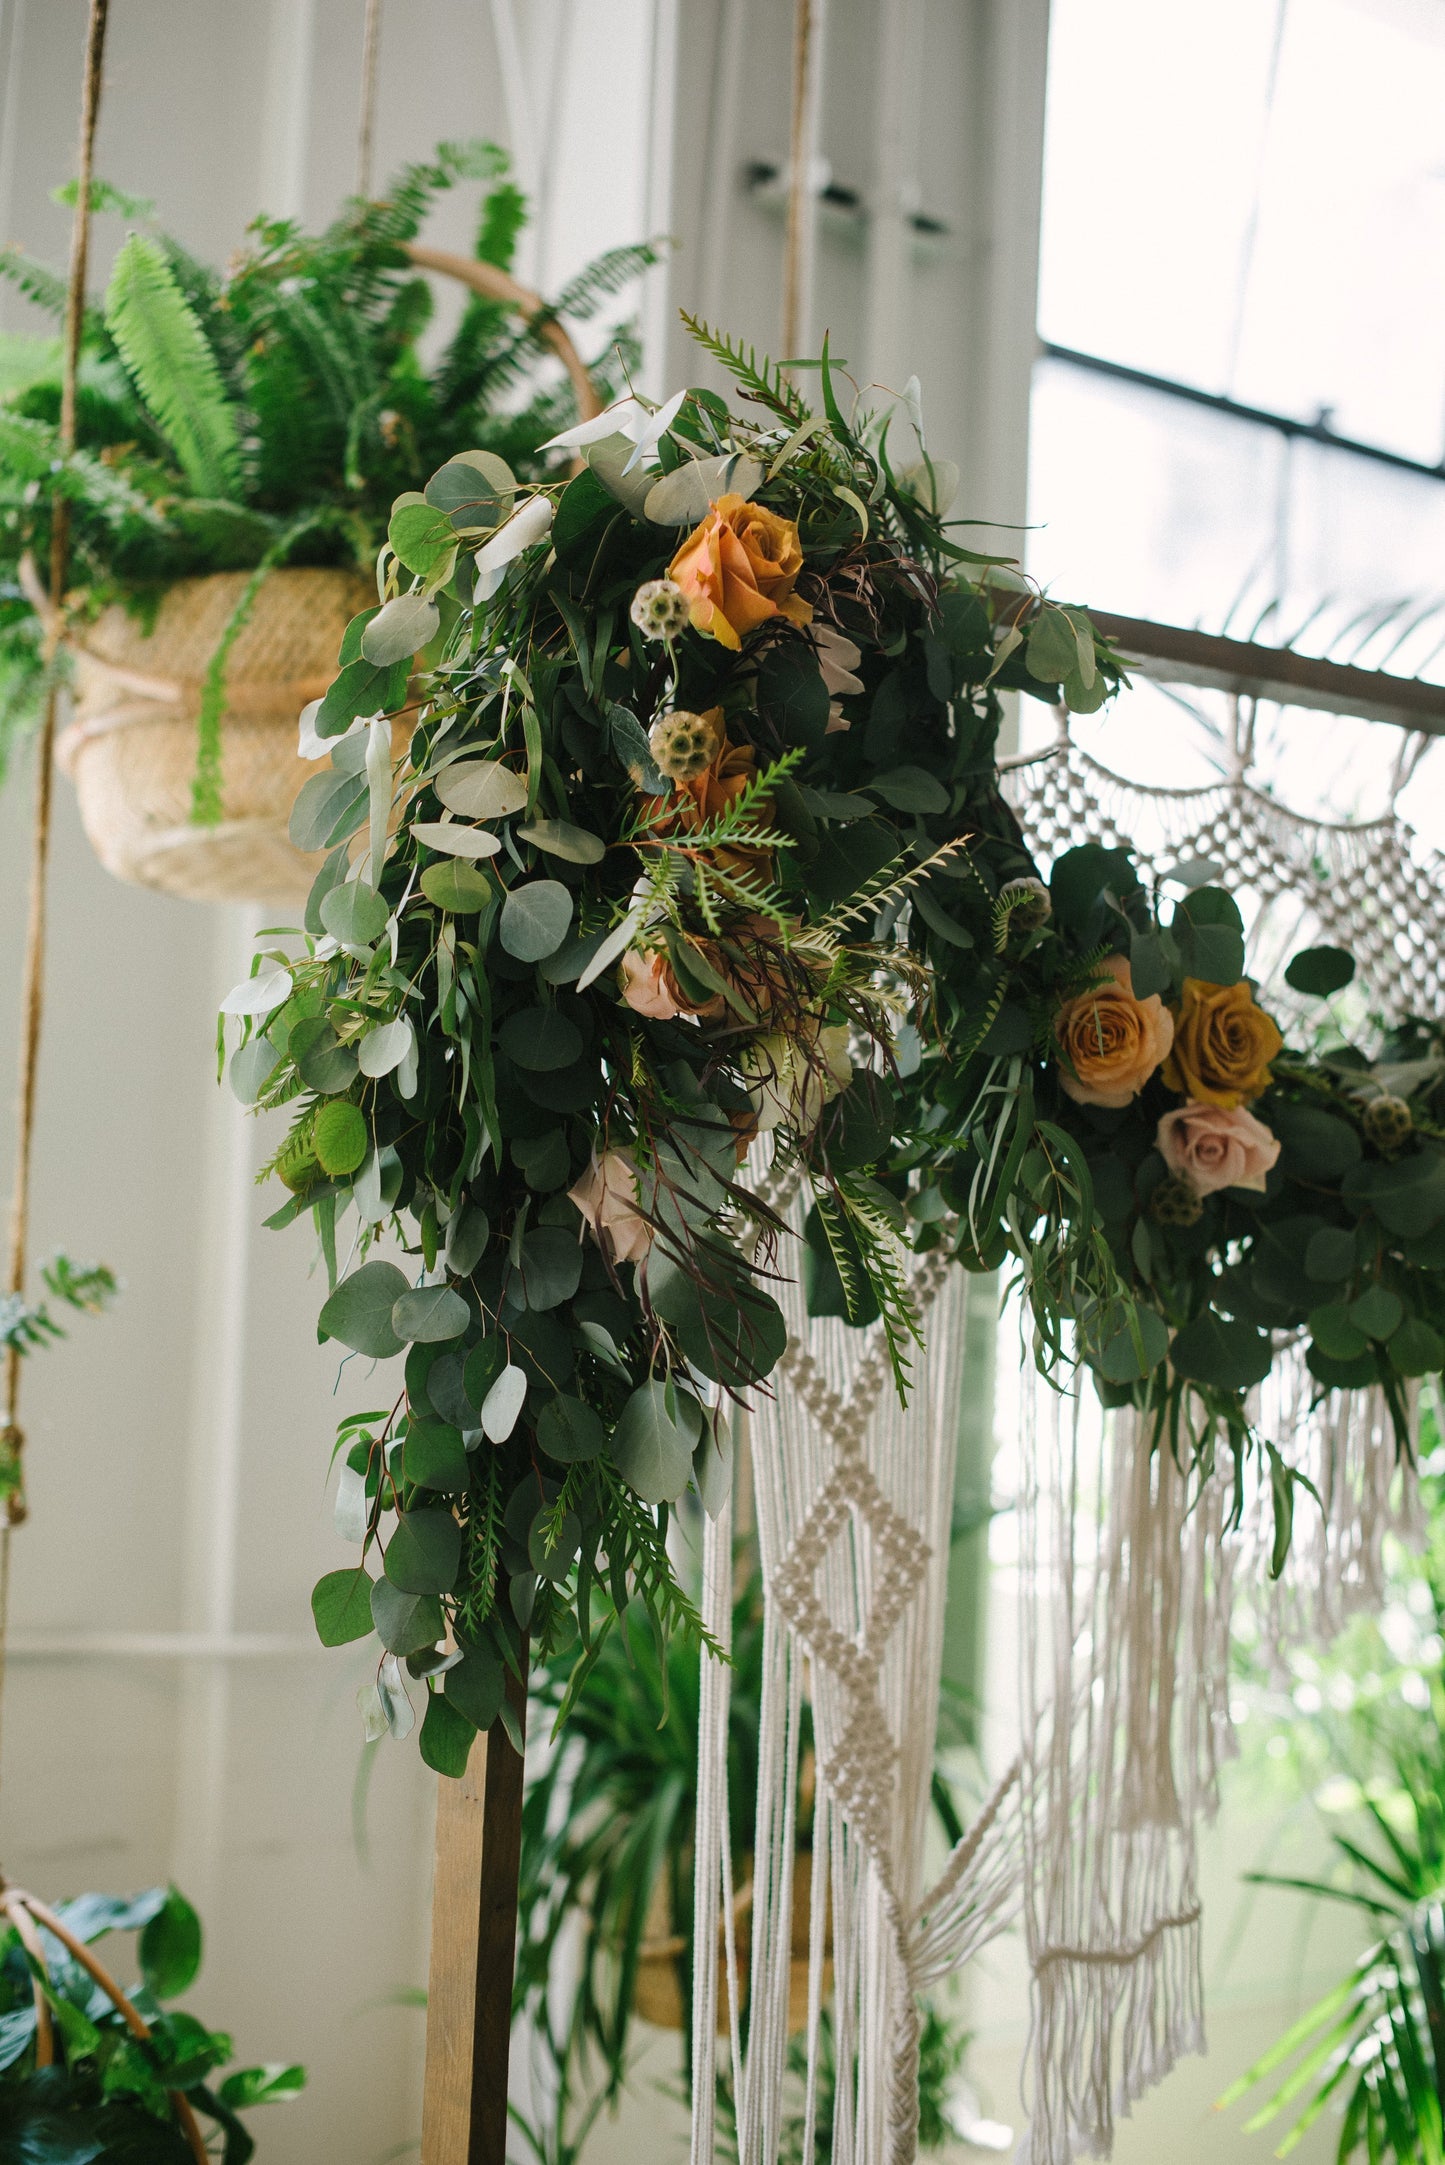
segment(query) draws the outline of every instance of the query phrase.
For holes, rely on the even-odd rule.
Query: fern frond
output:
[[[217,362],[195,313],[183,295],[161,245],[142,236],[131,235],[118,256],[105,304],[105,320],[140,395],[197,496],[234,499],[240,490],[240,451],[236,414],[225,395]]]
[[[31,258],[16,245],[0,249],[0,276],[6,279],[31,303],[60,322],[64,319],[67,294],[67,279]],[[108,348],[111,342],[103,319],[93,307],[87,306],[83,320],[82,341],[86,346]]]
[[[735,346],[726,334],[714,330],[701,319],[683,309],[681,319],[693,338],[742,385],[745,395],[768,406],[796,428],[811,417],[810,409],[779,366],[764,355],[760,363],[755,349],[750,344],[745,352],[740,342]]]
[[[546,316],[565,315],[577,321],[590,320],[604,299],[612,297],[660,261],[661,253],[657,244],[644,242],[614,248],[597,257],[570,281],[547,307]]]
[[[513,182],[504,180],[489,191],[484,199],[474,250],[476,258],[504,271],[510,271],[514,258],[517,239],[524,228],[529,214],[526,198]]]
[[[962,839],[947,843],[901,874],[889,876],[892,860],[864,884],[854,901],[820,921],[819,929],[833,935],[863,916],[875,914],[893,902],[903,900],[915,885],[934,868],[967,845]]]

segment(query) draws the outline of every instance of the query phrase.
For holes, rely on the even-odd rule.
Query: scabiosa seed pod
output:
[[[1198,1223],[1203,1211],[1203,1200],[1184,1180],[1166,1179],[1155,1190],[1150,1202],[1150,1212],[1157,1223],[1166,1226],[1188,1227]]]
[[[688,602],[680,587],[672,580],[664,577],[643,583],[636,592],[630,607],[630,618],[647,639],[655,641],[669,640],[679,635],[689,622]]]
[[[649,747],[659,772],[673,783],[685,782],[703,774],[712,763],[722,746],[723,732],[713,716],[675,709],[659,717],[650,730]]]
[[[1413,1132],[1413,1116],[1409,1104],[1399,1097],[1385,1094],[1367,1101],[1362,1110],[1362,1125],[1367,1138],[1377,1149],[1387,1152],[1400,1148]]]

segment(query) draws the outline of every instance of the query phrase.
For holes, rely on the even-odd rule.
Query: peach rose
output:
[[[638,1166],[630,1151],[610,1148],[568,1193],[602,1247],[618,1263],[642,1261],[649,1252],[655,1232],[638,1208]]]
[[[714,1020],[723,1013],[726,1004],[719,994],[700,1004],[689,999],[682,989],[665,950],[634,948],[624,954],[621,965],[623,1000],[634,1011],[650,1019],[672,1020],[684,1014]],[[716,955],[708,953],[714,968],[718,967]]]
[[[1227,1107],[1192,1101],[1163,1115],[1156,1133],[1156,1146],[1172,1173],[1200,1196],[1230,1186],[1264,1193],[1267,1173],[1279,1159],[1281,1143],[1265,1125],[1243,1106]]]
[[[796,523],[731,493],[715,500],[701,524],[684,541],[668,567],[668,576],[686,597],[692,626],[736,651],[745,635],[780,614],[801,627],[811,622],[812,609],[792,592],[804,562]]]
[[[1284,1045],[1277,1026],[1256,1004],[1247,980],[1226,987],[1187,977],[1175,1022],[1173,1045],[1164,1072],[1165,1084],[1189,1098],[1229,1109],[1260,1095],[1271,1081],[1270,1063]]]
[[[1115,1109],[1128,1105],[1158,1068],[1171,1047],[1174,1025],[1158,994],[1139,999],[1134,993],[1128,959],[1115,954],[1098,965],[1105,981],[1063,1002],[1054,1021],[1061,1051],[1060,1080],[1065,1093],[1077,1102]]]

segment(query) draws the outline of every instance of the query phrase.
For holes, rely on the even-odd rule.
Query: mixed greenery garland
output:
[[[1273,1331],[1309,1319],[1321,1388],[1380,1382],[1404,1420],[1399,1378],[1439,1363],[1432,1230],[1445,1216],[1445,1161],[1428,1126],[1381,1117],[1377,1081],[1348,1059],[1289,1057],[1246,983],[1238,908],[1219,888],[1187,891],[1167,922],[1122,852],[1071,850],[1043,886],[1000,791],[995,743],[1007,688],[1095,709],[1121,677],[1084,611],[1055,604],[1008,564],[962,547],[945,515],[954,477],[928,456],[917,395],[849,399],[824,347],[817,413],[783,372],[694,323],[699,342],[737,379],[749,416],[696,389],[657,409],[634,397],[553,442],[585,470],[528,487],[485,449],[456,456],[394,508],[372,608],[347,630],[335,684],[302,724],[336,749],[297,805],[294,838],[328,852],[306,911],[304,952],[271,943],[226,1006],[242,1023],[230,1077],[243,1101],[292,1113],[274,1168],[294,1193],[271,1223],[312,1213],[330,1277],[321,1335],[406,1369],[387,1409],[343,1423],[339,1517],[363,1555],[315,1589],[316,1624],[328,1643],[381,1635],[367,1722],[406,1733],[414,1720],[401,1664],[425,1684],[424,1755],[457,1773],[475,1733],[499,1717],[525,1634],[545,1657],[578,1648],[573,1691],[631,1598],[659,1632],[699,1625],[667,1555],[668,1513],[691,1484],[711,1503],[730,1477],[728,1402],[763,1387],[785,1344],[771,1279],[803,1269],[813,1311],[880,1323],[902,1391],[919,1334],[908,1255],[946,1245],[973,1269],[1017,1260],[1044,1368],[1086,1360],[1109,1396],[1150,1407],[1179,1457],[1269,1449],[1284,1542],[1295,1476],[1251,1428],[1245,1395],[1270,1363]],[[739,1169],[759,1134],[810,1197],[802,1255]],[[420,706],[406,764],[393,777],[386,716]],[[1349,965],[1325,950],[1296,965],[1320,989]],[[411,1273],[372,1249],[389,1233],[414,1257]]]
[[[44,639],[25,562],[46,568],[54,488],[72,503],[71,610],[86,618],[116,599],[144,615],[180,576],[292,564],[372,568],[397,491],[420,485],[458,442],[482,445],[531,475],[537,445],[575,413],[570,386],[536,374],[557,314],[583,321],[654,259],[649,247],[617,248],[588,266],[540,317],[524,322],[500,303],[470,296],[453,335],[431,359],[421,345],[434,313],[433,290],[405,256],[439,193],[471,180],[485,183],[474,254],[507,271],[528,211],[501,152],[486,143],[441,144],[431,159],[402,168],[379,198],[352,198],[323,233],[307,234],[295,222],[261,217],[223,272],[198,260],[172,236],[150,229],[151,206],[97,183],[92,203],[136,226],[121,248],[103,304],[85,313],[74,454],[59,455],[60,342],[0,340],[0,762],[33,719],[44,678]],[[0,273],[57,320],[64,312],[64,280],[14,247],[0,252]],[[611,340],[594,368],[605,395],[630,348]],[[202,719],[213,738],[221,716],[222,654]],[[215,810],[204,764],[199,810]]]

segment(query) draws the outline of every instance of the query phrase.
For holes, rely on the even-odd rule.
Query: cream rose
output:
[[[1154,1138],[1158,1150],[1173,1174],[1200,1195],[1232,1186],[1263,1193],[1267,1174],[1278,1160],[1282,1145],[1256,1116],[1242,1106],[1226,1107],[1192,1101],[1163,1115]]]
[[[610,1148],[568,1192],[602,1248],[618,1263],[642,1261],[649,1252],[655,1232],[638,1207],[638,1166],[630,1151]]]
[[[1141,1090],[1169,1052],[1175,1025],[1158,994],[1139,999],[1133,992],[1130,965],[1124,956],[1106,957],[1098,969],[1105,981],[1064,1002],[1055,1017],[1055,1030],[1060,1046],[1060,1083],[1075,1102],[1116,1109],[1126,1106]]]

